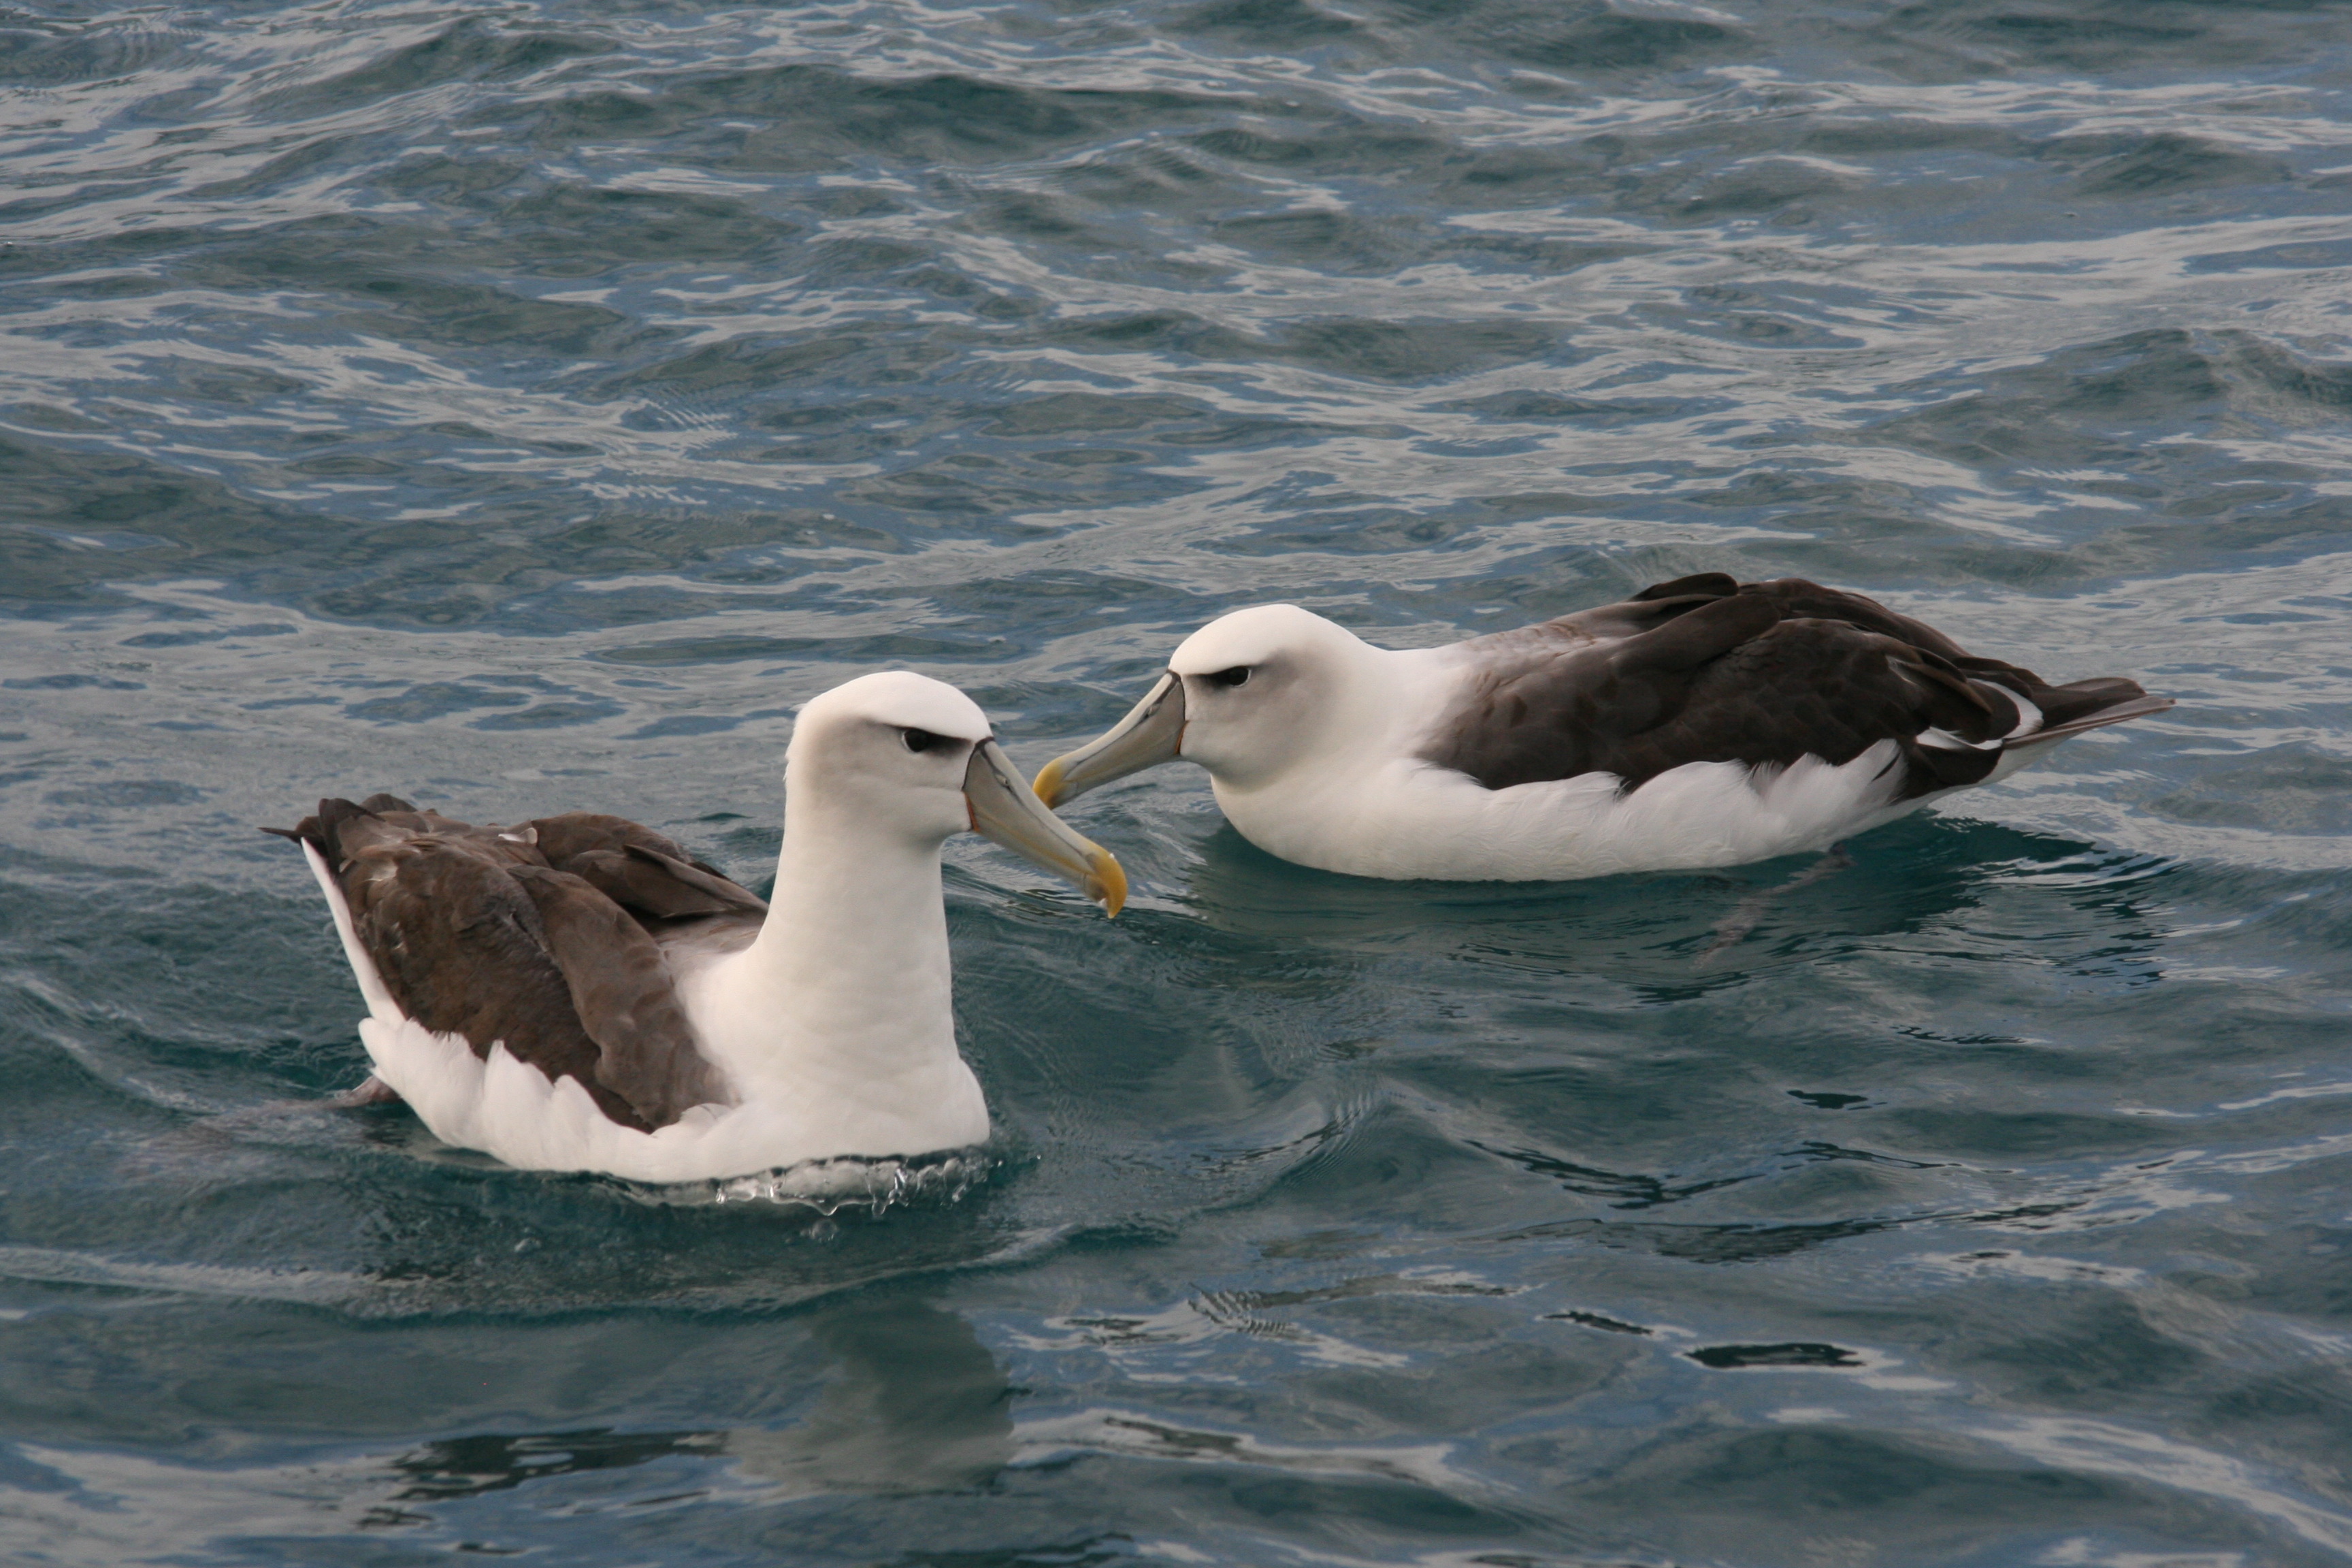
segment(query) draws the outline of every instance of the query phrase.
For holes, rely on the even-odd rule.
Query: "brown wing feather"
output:
[[[2120,677],[2053,687],[2023,668],[1969,654],[1944,634],[1864,597],[1798,579],[1740,584],[1722,574],[1704,574],[1654,585],[1627,600],[1472,644],[1486,668],[1423,756],[1495,788],[1603,772],[1631,789],[1675,766],[1704,761],[1786,765],[1808,755],[1843,764],[1883,740],[1895,742],[1901,799],[1979,781],[1991,773],[2020,715],[2011,692],[2042,710],[2045,730],[2068,734],[2169,707]],[[1933,729],[1972,743],[1965,750],[1922,740]]]
[[[530,898],[540,918],[548,952],[566,982],[571,1005],[582,1029],[600,1047],[593,1078],[654,1127],[667,1125],[695,1105],[722,1101],[727,1098],[720,1076],[698,1053],[660,947],[631,914],[583,878],[567,871],[519,865],[507,873]]]
[[[717,890],[735,884],[694,867],[667,838],[619,818],[599,818],[593,829],[566,817],[514,829],[475,826],[378,795],[362,805],[333,799],[285,835],[317,846],[343,889],[358,937],[402,1011],[429,1029],[460,1035],[483,1058],[496,1042],[551,1078],[574,1077],[610,1120],[644,1131],[667,1125],[694,1105],[725,1099],[720,1075],[698,1055],[660,946],[646,925],[667,912],[623,906],[586,875],[549,865],[548,840],[577,859],[617,842],[625,862],[642,853],[656,863],[638,871],[637,880],[657,888],[667,882],[738,917],[749,912]]]
[[[692,859],[682,847],[659,833],[621,817],[593,813],[573,813],[526,824],[547,865],[579,876],[645,923],[706,916],[765,914],[765,902],[709,865]]]

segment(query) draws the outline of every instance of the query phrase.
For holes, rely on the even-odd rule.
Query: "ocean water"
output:
[[[2292,1565],[2352,1558],[2352,6],[2168,0],[1006,0],[689,6],[659,0],[16,1],[0,18],[0,1556],[30,1564],[420,1564],[480,1552],[564,1564],[1179,1564]],[[999,1126],[986,1163],[837,1214],[513,1172],[436,1143],[404,1110],[324,1108],[363,1072],[357,996],[284,825],[320,795],[390,789],[478,821],[582,806],[634,814],[757,883],[777,840],[780,756],[795,705],[852,674],[906,666],[964,686],[1031,767],[1123,712],[1182,633],[1227,607],[1292,598],[1397,647],[1451,641],[1713,569],[1856,587],[2055,679],[2129,674],[2180,705],[1847,846],[1851,862],[1530,887],[1372,884],[1279,864],[1223,828],[1197,771],[1146,773],[1073,808],[1137,884],[1116,922],[976,839],[950,847],[961,1028]]]

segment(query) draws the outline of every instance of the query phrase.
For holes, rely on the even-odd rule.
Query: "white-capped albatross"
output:
[[[2051,685],[2027,669],[1969,654],[1943,634],[1862,596],[1796,579],[1744,584],[1715,572],[1654,584],[1627,601],[1438,648],[1388,651],[1297,605],[1260,605],[1220,617],[1184,640],[1147,697],[1109,732],[1045,765],[1034,786],[1050,806],[1144,767],[1180,758],[1206,766],[1224,816],[1251,842],[1285,859],[1335,871],[1393,879],[1566,879],[1631,871],[1725,866],[1816,848],[1888,821],[1946,792],[2001,778],[2067,737],[2172,707],[2121,677]]]
[[[802,709],[785,758],[784,829],[772,899],[765,903],[660,834],[620,817],[576,812],[501,828],[469,826],[381,794],[360,804],[331,799],[286,836],[302,843],[370,1010],[359,1027],[379,1083],[407,1101],[436,1137],[522,1168],[601,1172],[656,1184],[740,1176],[828,1158],[906,1156],[974,1146],[989,1136],[989,1111],[954,1037],[940,852],[948,837],[971,828],[1075,883],[1115,915],[1125,897],[1124,874],[1109,855],[1058,821],[1020,780],[978,706],[953,687],[908,672],[866,675],[823,694]]]

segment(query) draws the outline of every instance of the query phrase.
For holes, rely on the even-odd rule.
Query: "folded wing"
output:
[[[765,904],[662,835],[618,817],[580,812],[503,828],[470,826],[380,794],[361,804],[330,799],[285,836],[313,845],[326,860],[348,905],[356,934],[401,1010],[429,1029],[460,1036],[483,1058],[496,1043],[550,1077],[573,1077],[612,1121],[646,1131],[669,1124],[695,1105],[728,1100],[723,1077],[698,1054],[663,949],[683,936],[740,935],[757,929]]]
[[[1496,789],[1593,773],[1614,773],[1628,789],[1688,762],[1727,762],[1784,766],[1810,754],[1841,765],[1884,741],[1894,742],[1897,800],[1984,780],[2011,751],[2170,708],[2127,679],[2110,678],[2054,686],[2022,668],[1968,654],[1945,635],[1864,597],[1797,579],[1742,584],[1719,573],[1660,583],[1631,599],[1464,646],[1477,672],[1423,755]]]

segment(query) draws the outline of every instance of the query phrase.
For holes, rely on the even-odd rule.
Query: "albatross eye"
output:
[[[908,751],[919,753],[950,743],[949,738],[936,733],[917,728],[905,728],[901,732],[903,741]]]
[[[1216,685],[1227,688],[1236,688],[1247,682],[1252,673],[1252,668],[1244,664],[1211,673],[1206,679]]]

